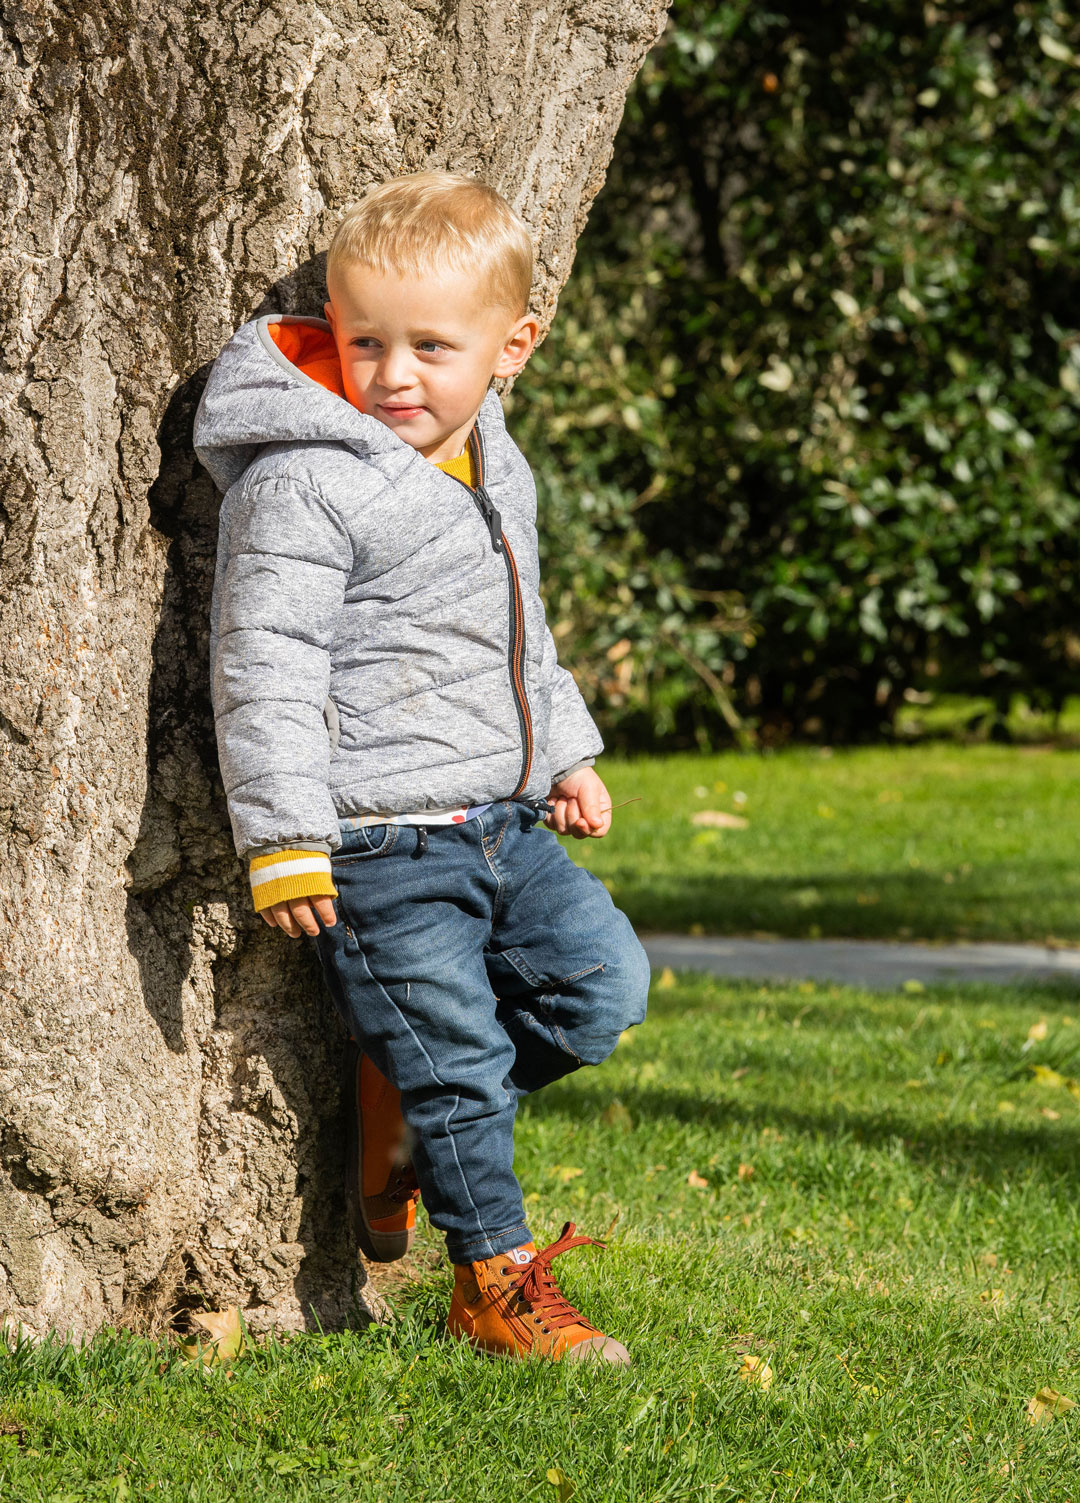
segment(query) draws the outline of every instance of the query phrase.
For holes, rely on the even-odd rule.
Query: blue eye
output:
[[[419,341],[418,348],[425,353],[436,353],[444,347],[437,342],[432,340]]]

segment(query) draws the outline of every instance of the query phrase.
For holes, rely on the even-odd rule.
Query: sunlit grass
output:
[[[635,1360],[629,1372],[482,1361],[442,1338],[450,1270],[439,1265],[394,1292],[395,1326],[264,1343],[223,1372],[185,1363],[154,1343],[105,1335],[82,1351],[51,1344],[0,1360],[0,1496],[18,1499],[336,1500],[501,1503],[510,1498],[596,1503],[711,1498],[796,1503],[1075,1498],[1077,1416],[1031,1428],[1023,1406],[1044,1385],[1079,1398],[1080,1086],[1080,999],[1059,989],[960,988],[876,994],[806,983],[782,987],[684,977],[654,991],[649,1018],[601,1069],[581,1072],[522,1105],[517,1159],[538,1241],[556,1234],[564,1218],[598,1237],[611,1227],[608,1250],[579,1249],[556,1264],[565,1288],[594,1320],[629,1344]],[[767,1394],[739,1379],[743,1352],[764,1356],[775,1376]],[[421,1252],[437,1244],[424,1226]]]
[[[598,764],[616,802],[638,799],[615,811],[613,831],[603,841],[566,841],[572,855],[608,883],[617,901],[641,929],[721,933],[947,939],[1080,940],[1080,751],[937,744],[917,747],[829,751],[798,749],[767,756],[730,754],[629,759],[602,757]],[[703,811],[745,818],[745,829],[712,828],[692,822]]]

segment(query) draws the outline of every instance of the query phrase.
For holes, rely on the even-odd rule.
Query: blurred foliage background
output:
[[[548,602],[562,648],[612,745],[629,748],[874,739],[894,733],[901,707],[945,690],[986,696],[1003,709],[1016,689],[1053,715],[1074,683],[1080,639],[1073,599],[1078,567],[1080,377],[1080,17],[1059,3],[936,5],[880,0],[815,5],[675,0],[668,29],[640,75],[554,327],[511,396],[511,425],[537,471]]]

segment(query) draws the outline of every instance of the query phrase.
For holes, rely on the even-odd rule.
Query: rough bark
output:
[[[430,165],[478,172],[505,192],[537,233],[540,314],[550,317],[588,207],[602,179],[628,85],[663,21],[664,0],[267,0],[263,3],[12,0],[3,11],[0,121],[4,211],[0,234],[0,411],[3,415],[0,626],[0,825],[6,845],[0,889],[0,1315],[30,1330],[84,1331],[166,1309],[180,1279],[195,1283],[214,1304],[240,1303],[254,1327],[337,1326],[372,1303],[344,1230],[338,1064],[343,1030],[324,992],[315,954],[257,919],[229,835],[208,699],[207,622],[219,500],[190,453],[190,425],[206,365],[238,324],[261,310],[318,311],[323,301],[321,256],[339,212],[375,180]]]

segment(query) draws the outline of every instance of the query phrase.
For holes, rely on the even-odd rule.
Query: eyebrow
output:
[[[458,342],[459,336],[430,329],[422,328],[406,332],[410,341],[422,341],[426,340],[435,341],[451,344]],[[370,337],[377,337],[369,326],[361,324],[350,331],[349,338]]]

